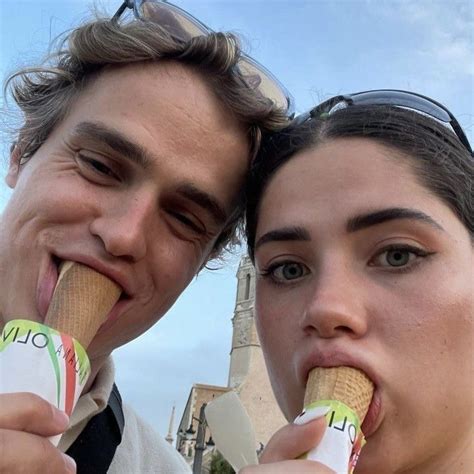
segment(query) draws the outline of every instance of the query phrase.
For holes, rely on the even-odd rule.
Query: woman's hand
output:
[[[11,393],[9,394],[0,394],[0,472],[7,474],[23,473],[54,474],[76,473],[75,462],[69,457],[63,454],[46,438],[66,431],[68,420],[66,415],[40,397],[31,393]]]
[[[239,471],[239,474],[289,474],[293,473],[302,474],[333,474],[333,471],[320,463],[313,461],[296,459],[316,446],[320,441],[326,428],[326,421],[324,416],[303,425],[290,424],[285,426],[273,435],[260,457],[260,465],[248,466]]]

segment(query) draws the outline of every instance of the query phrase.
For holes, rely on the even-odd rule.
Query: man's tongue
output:
[[[37,300],[38,310],[43,321],[45,318],[50,305],[51,300],[57,283],[58,277],[58,269],[56,264],[52,260],[49,266],[41,281],[39,283],[37,294]]]

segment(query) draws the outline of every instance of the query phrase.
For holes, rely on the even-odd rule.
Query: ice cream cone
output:
[[[59,331],[75,338],[86,349],[109,313],[121,295],[121,288],[105,276],[84,265],[69,261],[63,263],[55,290],[45,320],[45,324]]]
[[[337,400],[343,403],[353,410],[357,415],[361,424],[364,419],[368,410],[372,397],[374,387],[369,378],[360,370],[350,367],[332,367],[330,368],[316,368],[311,371],[308,378],[305,395],[304,406],[307,406],[312,403],[319,400]]]

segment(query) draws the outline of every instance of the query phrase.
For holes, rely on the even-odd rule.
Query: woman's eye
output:
[[[278,282],[287,282],[297,280],[303,277],[309,273],[308,268],[304,265],[300,263],[294,262],[283,262],[272,265],[267,269],[263,271],[261,275],[268,275],[274,280]]]
[[[410,258],[416,257],[414,254],[406,250],[392,250],[387,252],[386,253],[386,260],[389,265],[396,267],[405,265],[410,262]]]
[[[399,247],[387,248],[380,252],[370,263],[371,266],[391,267],[394,268],[405,267],[410,265],[420,258],[426,257],[430,254],[422,249],[410,246],[397,246]]]

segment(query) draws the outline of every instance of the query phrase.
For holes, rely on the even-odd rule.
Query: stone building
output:
[[[227,385],[222,387],[199,384],[194,384],[190,391],[189,397],[178,428],[176,447],[187,460],[192,464],[195,450],[194,442],[185,438],[186,431],[190,434],[198,428],[189,429],[193,424],[193,420],[199,419],[200,409],[203,403],[207,403],[216,397],[228,391],[233,390],[238,394],[252,421],[256,436],[256,451],[267,443],[272,434],[285,424],[286,422],[276,402],[272,392],[255,326],[254,315],[255,275],[253,265],[248,257],[242,257],[237,273],[237,286],[236,303],[232,320],[233,332]],[[211,435],[209,432],[206,436],[206,441],[209,442]],[[212,438],[208,449],[212,451]]]

